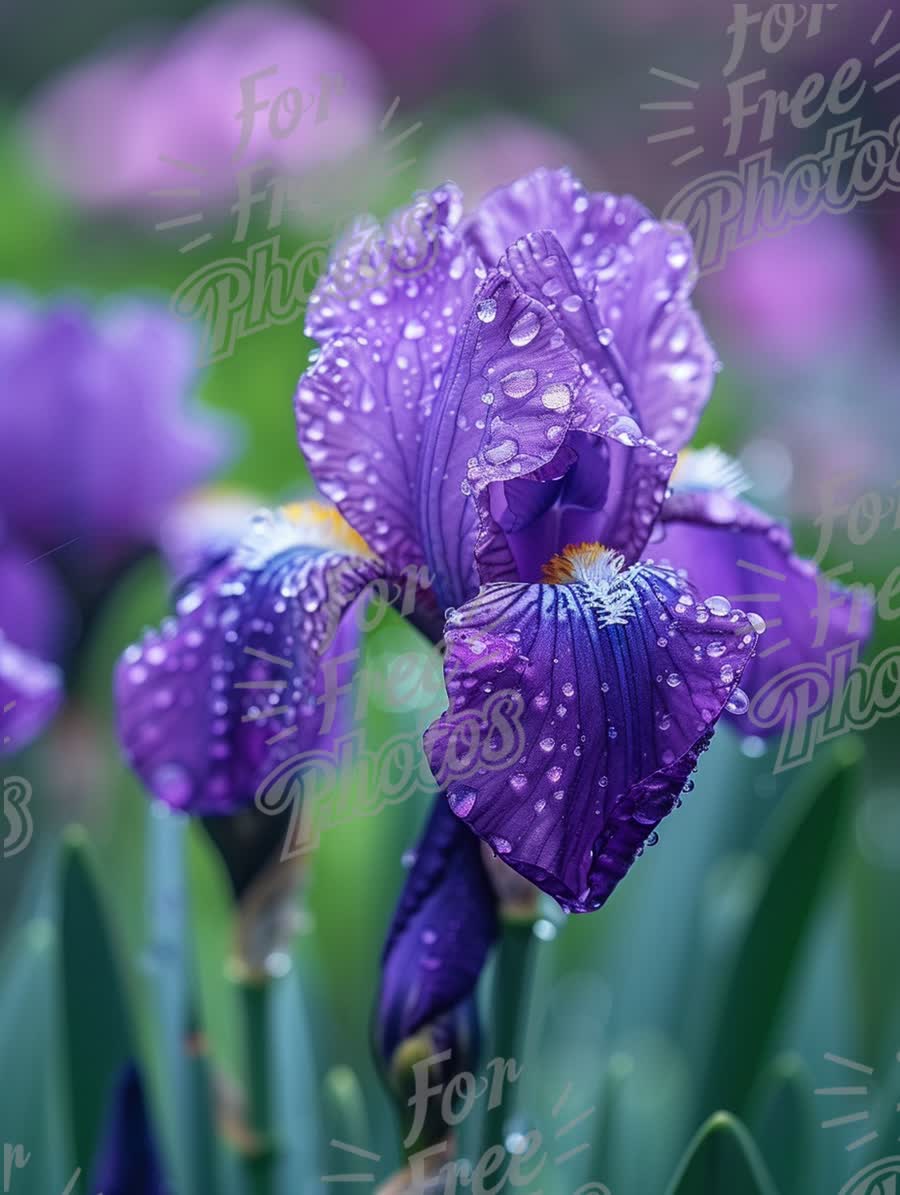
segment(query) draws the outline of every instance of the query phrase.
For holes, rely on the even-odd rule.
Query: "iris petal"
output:
[[[536,472],[552,461],[571,421],[577,396],[584,380],[578,362],[543,303],[523,293],[518,283],[495,272],[479,289],[466,324],[457,337],[444,381],[425,431],[418,463],[416,500],[425,548],[442,606],[455,606],[474,594],[478,586],[474,555],[479,524],[472,496],[494,482],[501,482]]]
[[[660,820],[672,809],[752,653],[756,637],[742,613],[718,616],[683,592],[678,578],[666,571],[642,567],[622,572],[611,598],[587,584],[490,585],[448,619],[446,673],[451,708],[426,731],[426,748],[435,776],[452,776],[454,729],[461,719],[481,716],[485,702],[506,691],[519,695],[523,711],[516,756],[486,759],[459,782],[449,782],[450,806],[511,866],[574,912],[602,906]]]
[[[388,1063],[397,1047],[417,1032],[463,1004],[471,996],[488,953],[498,933],[496,898],[481,860],[481,846],[475,835],[451,813],[444,796],[438,796],[398,903],[382,957],[382,979],[378,1005],[377,1030],[380,1053]]]
[[[874,608],[872,597],[860,588],[851,592],[821,574],[813,563],[796,556],[788,528],[748,503],[723,491],[675,493],[664,506],[661,539],[653,547],[654,556],[686,571],[692,583],[704,593],[718,593],[741,607],[758,613],[768,626],[742,684],[752,702],[749,712],[735,719],[747,733],[766,733],[778,728],[754,718],[753,699],[797,668],[806,666],[818,676],[832,676],[827,692],[819,696],[817,707],[827,704],[833,691],[835,669],[828,667],[828,653],[852,643],[865,643],[872,631]]]
[[[160,800],[195,814],[224,814],[251,805],[261,783],[291,757],[314,747],[327,747],[335,730],[335,689],[347,677],[334,671],[335,683],[329,690],[323,664],[330,658],[334,666],[348,647],[340,619],[369,583],[382,575],[377,559],[301,543],[304,537],[288,516],[260,515],[243,545],[177,601],[177,615],[125,652],[117,668],[116,685],[120,737],[131,765]]]
[[[308,323],[308,334],[328,338],[320,357],[300,381],[295,404],[300,447],[319,486],[394,573],[425,562],[417,524],[415,486],[420,440],[444,374],[453,339],[468,310],[477,284],[475,257],[454,232],[458,203],[447,201],[426,209],[427,226],[421,230],[421,261],[412,274],[398,262],[398,238],[376,240],[366,256],[376,284],[339,303],[344,276],[362,264],[358,257],[338,257],[339,277],[330,275],[317,290]],[[332,286],[339,298],[328,295]]]

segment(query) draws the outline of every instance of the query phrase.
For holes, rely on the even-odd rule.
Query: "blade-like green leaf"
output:
[[[779,1195],[753,1139],[740,1121],[724,1111],[712,1116],[701,1128],[690,1145],[665,1195]]]
[[[703,1107],[723,1106],[743,1112],[761,1066],[765,1067],[801,946],[827,888],[829,865],[843,834],[847,809],[854,791],[861,748],[857,739],[838,741],[817,778],[788,795],[767,856],[771,860],[761,894],[724,985],[718,1018],[710,1040]]]
[[[68,1104],[76,1163],[87,1173],[92,1163],[107,1113],[111,1089],[122,1068],[134,1053],[124,969],[120,960],[118,948],[94,873],[85,832],[79,827],[72,827],[66,834],[61,857],[61,1004],[64,1016],[64,1053]]]
[[[814,1155],[813,1129],[815,1121],[812,1091],[814,1087],[813,1076],[802,1058],[794,1054],[778,1056],[768,1072],[763,1075],[759,1084],[758,1113],[754,1121],[755,1137],[780,1189],[793,1195],[808,1195],[812,1181],[812,1168],[809,1161]]]
[[[231,1081],[240,1082],[244,1074],[245,1060],[245,1038],[238,990],[228,970],[233,943],[235,908],[225,866],[200,825],[189,825],[187,839],[187,859],[190,914],[194,960],[199,990],[201,1026],[208,1038],[213,1064],[221,1068]]]
[[[0,1121],[3,1151],[9,1164],[10,1191],[61,1191],[74,1169],[64,1118],[58,994],[58,936],[53,922],[44,917],[32,919],[10,941],[0,968],[0,1085]]]

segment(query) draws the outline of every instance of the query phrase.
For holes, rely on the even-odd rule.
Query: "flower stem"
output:
[[[508,916],[504,918],[503,931],[498,950],[494,982],[493,1005],[493,1055],[502,1059],[504,1064],[513,1061],[519,1070],[522,1064],[519,1052],[524,1042],[530,1006],[531,984],[533,971],[535,935],[533,929],[535,917],[530,915]],[[497,1144],[503,1144],[508,1123],[514,1111],[515,1086],[504,1084],[500,1101],[486,1112],[483,1130],[482,1152]]]
[[[270,1037],[271,1003],[271,982],[253,977],[239,981],[246,1042],[246,1079],[247,1117],[251,1140],[242,1156],[248,1191],[253,1195],[273,1195],[275,1188],[275,1142],[272,1122],[270,1061],[272,1048]]]

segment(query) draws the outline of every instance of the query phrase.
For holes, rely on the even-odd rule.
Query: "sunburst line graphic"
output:
[[[881,21],[869,40],[873,46],[876,45],[892,16],[892,10],[888,9],[885,13]]]
[[[648,144],[652,144],[680,138],[686,136],[692,136],[696,131],[695,126],[692,125],[648,136],[647,140]]]
[[[674,112],[690,111],[695,107],[692,100],[650,101],[640,105],[641,109],[649,111]],[[695,125],[688,125],[683,127],[648,136],[647,143],[652,144],[693,136],[696,132]],[[692,90],[699,90],[700,82],[653,67],[648,72],[653,76]],[[676,167],[701,155],[704,151],[704,146],[698,145],[672,159],[670,164]]]
[[[853,1099],[867,1096],[871,1093],[868,1085],[819,1087],[813,1092],[816,1096],[847,1098]],[[825,1130],[860,1124],[870,1119],[870,1110],[862,1110],[826,1119],[821,1122],[821,1127]],[[829,1053],[824,1055],[825,1060],[832,1064],[866,1076],[874,1076],[874,1068],[848,1058]],[[872,1130],[849,1142],[845,1147],[845,1152],[853,1152],[877,1139],[879,1135],[878,1130]]]
[[[651,67],[649,73],[654,76],[667,81],[696,90],[700,89],[700,82],[655,67]]]
[[[874,67],[879,68],[900,52],[900,41],[891,46],[880,54],[874,59]],[[878,43],[893,14],[893,10],[888,8],[870,39],[870,43],[874,46]],[[887,78],[873,85],[873,92],[877,94],[893,86],[900,81],[900,71]]]
[[[277,692],[283,691],[289,685],[287,680],[274,679],[270,680],[263,679],[237,682],[232,686],[236,689],[262,689]],[[273,655],[260,649],[245,647],[243,653],[283,668],[291,669],[295,666],[291,660]],[[255,714],[247,714],[242,717],[242,722],[262,722],[271,717],[290,710],[286,705],[263,710]],[[296,725],[283,728],[265,741],[265,746],[271,746],[298,732],[298,727]]]
[[[165,154],[160,154],[157,159],[163,163],[193,174],[205,175],[207,172],[205,168],[196,164],[177,159]]]
[[[558,1140],[591,1116],[596,1110],[595,1106],[591,1106],[560,1127],[555,1131],[554,1138]],[[586,1142],[571,1148],[554,1158],[554,1165],[561,1165],[588,1149],[590,1144]],[[558,1117],[568,1100],[572,1090],[572,1085],[569,1081],[563,1090],[552,1110],[551,1115],[554,1120]]]
[[[370,1161],[377,1162],[381,1160],[381,1155],[332,1138],[329,1145],[338,1150],[359,1158]],[[346,1183],[375,1182],[373,1173],[350,1173],[322,1175],[322,1183]]]

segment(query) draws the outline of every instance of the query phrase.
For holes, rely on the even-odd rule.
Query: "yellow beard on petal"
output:
[[[570,584],[576,582],[584,569],[589,569],[597,565],[608,549],[599,543],[570,544],[560,553],[553,556],[542,568],[543,582],[550,584]]]
[[[317,500],[288,503],[280,508],[284,516],[296,527],[305,546],[343,549],[358,555],[367,556],[372,555],[365,540],[353,529],[336,508]]]

